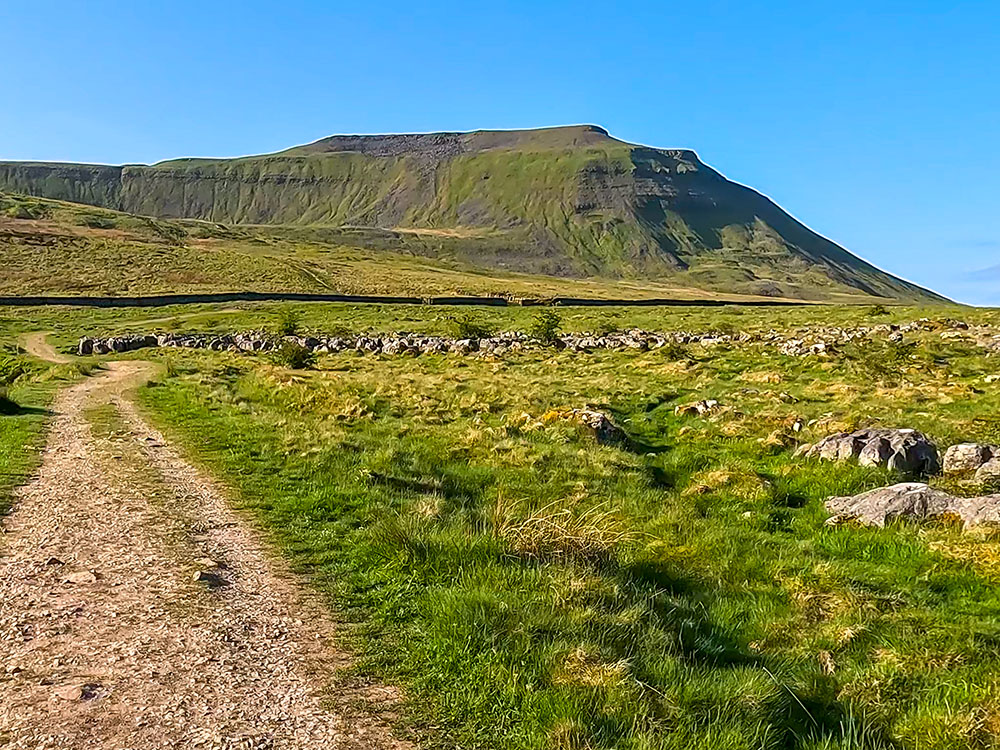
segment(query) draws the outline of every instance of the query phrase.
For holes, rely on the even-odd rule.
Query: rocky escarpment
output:
[[[490,131],[382,136],[336,136],[275,154],[235,159],[183,159],[156,164],[115,167],[62,164],[0,162],[0,190],[71,201],[155,217],[200,219],[223,223],[325,225],[460,231],[465,240],[455,252],[458,259],[480,266],[561,275],[672,279],[701,288],[760,295],[823,299],[836,295],[866,295],[907,300],[941,300],[936,295],[882,271],[808,229],[763,195],[728,180],[687,150],[650,148],[618,141],[594,125],[526,131]],[[476,236],[492,238],[488,248],[478,246]]]

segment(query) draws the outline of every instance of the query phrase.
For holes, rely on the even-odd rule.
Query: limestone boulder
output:
[[[945,452],[943,466],[944,472],[950,474],[967,473],[974,472],[992,459],[996,455],[1000,455],[1000,448],[990,445],[985,445],[974,443],[965,443],[950,446]]]
[[[910,482],[879,488],[853,496],[829,498],[825,506],[833,515],[826,524],[833,525],[853,522],[868,526],[883,527],[895,521],[908,521],[917,523],[952,520],[966,528],[979,525],[1000,523],[1000,494],[966,498],[953,496],[946,492],[932,488],[923,483]]]
[[[941,468],[939,453],[935,444],[924,433],[911,429],[891,429],[870,428],[848,433],[837,433],[826,437],[810,447],[803,455],[827,460],[840,461],[856,460],[859,464],[867,466],[882,466],[908,477],[918,477],[936,474]]]

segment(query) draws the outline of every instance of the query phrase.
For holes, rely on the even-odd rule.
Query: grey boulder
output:
[[[857,460],[859,464],[869,466],[883,466],[909,477],[917,477],[935,474],[940,471],[940,460],[937,447],[925,434],[912,429],[891,429],[869,428],[849,433],[838,433],[825,437],[806,451],[806,456],[835,461]]]
[[[1000,450],[995,446],[972,443],[965,443],[950,446],[946,451],[944,457],[944,472],[951,474],[974,472],[992,459],[996,454],[1000,454]]]
[[[925,483],[903,483],[876,489],[853,496],[829,498],[825,507],[834,515],[827,521],[827,525],[837,525],[854,521],[867,526],[883,527],[895,521],[908,521],[920,523],[936,520],[957,520],[966,528],[983,524],[995,524],[1000,522],[1000,495],[991,495],[967,498],[953,496],[945,492],[931,488]]]
[[[989,460],[980,466],[977,470],[975,476],[976,481],[981,482],[985,482],[1000,479],[1000,456]]]

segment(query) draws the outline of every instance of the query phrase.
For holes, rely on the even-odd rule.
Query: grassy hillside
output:
[[[9,162],[0,164],[0,189],[165,218],[190,218],[228,224],[316,226],[433,233],[454,239],[447,246],[422,248],[429,257],[459,261],[486,270],[512,270],[570,278],[596,277],[658,283],[729,293],[819,299],[858,294],[914,301],[935,299],[930,293],[882,272],[806,228],[760,194],[726,180],[689,151],[651,149],[621,142],[590,126],[532,131],[386,136],[337,136],[271,155],[224,160],[182,159],[149,166],[113,167]]]
[[[579,297],[762,300],[766,297],[717,292],[685,284],[683,277],[654,281],[600,278],[580,279],[483,269],[484,265],[502,265],[513,259],[503,232],[482,230],[382,230],[360,227],[226,225],[194,220],[155,219],[76,204],[0,193],[0,294],[143,295],[162,293],[247,291],[411,295],[508,295],[516,297],[574,296]],[[871,300],[863,294],[834,294],[832,300],[850,302]]]

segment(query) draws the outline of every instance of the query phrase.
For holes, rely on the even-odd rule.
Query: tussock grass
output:
[[[566,506],[559,500],[531,511],[524,501],[512,500],[501,493],[490,510],[490,519],[494,535],[516,554],[535,559],[572,558],[595,561],[611,558],[617,550],[635,541],[636,536],[607,505],[597,506],[580,511]]]

